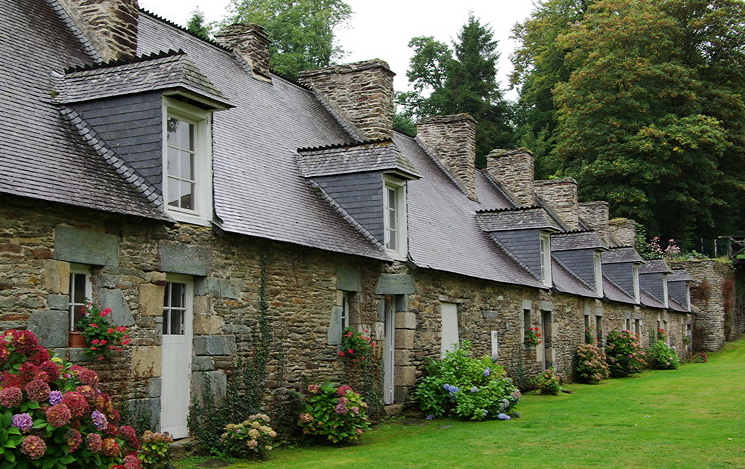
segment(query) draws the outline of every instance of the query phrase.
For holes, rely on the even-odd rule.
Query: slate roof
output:
[[[51,72],[61,74],[66,67],[89,63],[97,57],[90,55],[90,45],[82,43],[82,36],[68,28],[49,3],[43,0],[0,0],[4,40],[0,41],[0,81],[3,85],[0,101],[5,124],[0,127],[0,192],[105,211],[151,218],[164,219],[163,213],[120,175],[81,137],[77,130],[61,113],[59,107],[52,102]]]
[[[664,260],[648,260],[645,264],[639,267],[639,274],[666,273],[672,273],[672,271],[669,267]]]
[[[689,312],[687,308],[686,308],[674,299],[671,296],[668,300],[669,308],[667,309],[669,309],[680,312],[685,312],[685,313]]]
[[[606,250],[603,242],[599,235],[593,231],[586,231],[582,232],[578,232],[558,233],[551,236],[551,251],[560,251],[586,249]]]
[[[362,172],[396,170],[415,178],[419,176],[412,164],[401,153],[395,144],[391,141],[382,141],[380,142],[365,142],[357,144],[304,149],[298,149],[297,163],[301,174],[305,177],[324,176]]]
[[[640,298],[642,305],[650,307],[665,309],[664,303],[659,299],[646,290],[640,287]]]
[[[637,304],[633,294],[628,292],[610,279],[604,275],[603,278],[603,291],[604,295],[608,300],[630,304]]]
[[[480,227],[486,232],[531,229],[548,229],[561,232],[561,228],[543,208],[539,207],[532,208],[525,208],[494,210],[482,210],[477,212],[477,217]]]
[[[186,55],[183,51],[175,51],[171,51],[139,57],[127,62],[117,62],[72,68],[56,81],[56,91],[60,92],[56,99],[59,103],[70,103],[148,91],[171,89],[183,89],[208,98],[220,108],[228,107],[230,104],[225,97]]]
[[[644,263],[644,261],[633,247],[626,246],[624,247],[613,247],[601,254],[601,261],[608,264],[615,263],[625,263],[629,262],[636,263]]]
[[[667,280],[669,282],[691,282],[695,281],[689,274],[686,270],[682,269],[673,269],[671,274],[668,275]]]
[[[600,298],[594,287],[589,285],[570,271],[565,265],[556,258],[552,258],[552,278],[555,288],[562,292],[587,297]]]

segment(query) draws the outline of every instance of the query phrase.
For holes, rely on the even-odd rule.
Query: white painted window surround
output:
[[[544,285],[550,287],[552,286],[551,263],[551,250],[550,237],[549,233],[541,232],[540,235],[540,243],[541,279]]]
[[[639,268],[637,264],[633,264],[632,270],[633,280],[634,297],[636,302],[640,302],[640,295],[639,272]]]
[[[69,331],[74,331],[77,323],[82,317],[82,311],[85,305],[87,299],[92,298],[92,289],[90,277],[91,276],[90,267],[86,265],[76,264],[70,264],[70,271],[69,306],[68,310],[69,314]]]
[[[213,207],[212,195],[211,112],[207,111],[172,98],[163,98],[163,104],[163,186],[164,209],[175,219],[182,222],[207,226],[212,219]]]
[[[594,264],[595,282],[596,292],[599,296],[603,297],[603,283],[602,270],[601,253],[596,251],[594,254]]]
[[[440,308],[441,310],[441,356],[445,356],[446,352],[451,351],[455,345],[459,344],[459,340],[458,317],[457,304],[453,303],[442,303]]]
[[[667,309],[669,307],[668,286],[667,282],[668,274],[663,274],[662,282],[663,288],[663,299],[664,305]]]
[[[384,175],[384,243],[387,253],[395,259],[402,260],[406,260],[408,249],[406,185],[406,182]]]

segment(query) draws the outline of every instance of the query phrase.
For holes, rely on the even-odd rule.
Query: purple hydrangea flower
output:
[[[33,424],[33,420],[31,416],[27,413],[23,413],[21,414],[16,414],[12,417],[12,421],[11,426],[18,428],[21,432],[26,433],[32,428]]]
[[[61,391],[54,390],[56,391],[51,391],[49,395],[49,401],[51,405],[56,405],[62,402],[63,395]]]
[[[501,413],[496,417],[500,420],[511,420],[511,417],[508,415],[504,413]]]
[[[427,415],[426,418],[427,420],[431,420],[435,418],[435,415],[433,414],[429,414],[431,415]]]
[[[336,413],[339,414],[343,415],[348,413],[349,410],[344,403],[340,403],[336,405],[335,410]]]
[[[91,415],[92,420],[95,426],[100,430],[104,430],[108,427],[108,423],[105,415],[97,410],[94,410]]]
[[[489,367],[487,367],[483,372],[483,376],[487,377],[490,376],[491,372],[491,368]]]
[[[474,387],[470,388],[470,392],[473,393],[474,393],[478,392],[478,388],[476,386],[472,386]]]
[[[486,417],[488,415],[489,411],[487,409],[483,409],[482,412],[483,412],[483,416]]]

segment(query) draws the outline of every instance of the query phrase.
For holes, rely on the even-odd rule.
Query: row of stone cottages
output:
[[[489,353],[509,369],[519,362],[529,375],[553,365],[564,378],[571,373],[572,354],[589,327],[601,342],[609,330],[631,329],[647,343],[658,327],[668,331],[670,343],[682,350],[691,330],[687,272],[669,270],[663,261],[643,262],[633,248],[634,224],[628,220],[608,220],[607,202],[577,203],[577,184],[571,179],[533,181],[533,156],[527,151],[493,151],[485,171],[474,168],[474,120],[466,115],[429,118],[419,125],[416,139],[392,130],[392,73],[384,61],[375,60],[303,72],[297,84],[268,71],[268,36],[255,25],[234,25],[220,32],[215,42],[199,39],[177,26],[138,8],[136,0],[0,0],[2,29],[14,40],[3,44],[2,105],[6,116],[0,152],[0,314],[3,329],[29,327],[46,346],[79,361],[80,351],[66,347],[85,297],[113,310],[116,323],[129,327],[133,341],[106,379],[132,402],[148,406],[157,425],[178,437],[186,436],[188,404],[208,375],[214,387],[223,385],[237,355],[252,353],[257,322],[264,301],[275,350],[267,383],[274,388],[300,388],[303,383],[347,379],[336,349],[345,325],[371,331],[380,351],[379,384],[385,404],[405,403],[421,373],[425,357],[437,357],[459,340],[471,340],[477,354]],[[545,339],[539,347],[524,346],[524,332],[537,326]]]

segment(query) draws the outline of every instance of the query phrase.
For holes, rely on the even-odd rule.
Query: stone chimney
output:
[[[602,239],[606,246],[610,246],[609,215],[609,204],[605,201],[595,201],[591,202],[579,203],[579,216],[589,228],[597,232]]]
[[[534,158],[533,154],[526,150],[515,150],[511,151],[498,149],[491,151],[487,158],[487,172],[515,197],[515,202],[522,206],[534,206],[536,202],[534,195]]]
[[[475,133],[477,121],[468,114],[428,117],[417,124],[417,139],[426,146],[461,184],[469,197],[473,200],[477,200],[475,185],[475,152],[476,144]]]
[[[539,197],[551,207],[566,225],[569,230],[575,230],[579,228],[578,218],[579,212],[577,193],[577,182],[572,178],[561,178],[563,179],[545,180],[534,181],[534,188],[537,196]]]
[[[137,51],[138,19],[139,9],[137,0],[60,0],[60,3],[105,61],[122,60],[134,57]]]
[[[636,223],[634,220],[623,218],[617,218],[609,221],[609,227],[610,235],[619,245],[626,246],[634,246],[636,239]]]
[[[263,28],[256,24],[250,23],[236,24],[225,26],[215,36],[215,40],[224,47],[231,49],[249,64],[255,77],[262,80],[271,81],[270,68],[269,64],[270,56],[269,47],[271,43],[267,34]]]
[[[309,87],[324,97],[336,112],[345,120],[352,125],[365,140],[385,140],[393,138],[393,79],[395,75],[390,69],[387,63],[378,59],[368,61],[360,62],[300,72],[298,78],[300,83]]]

